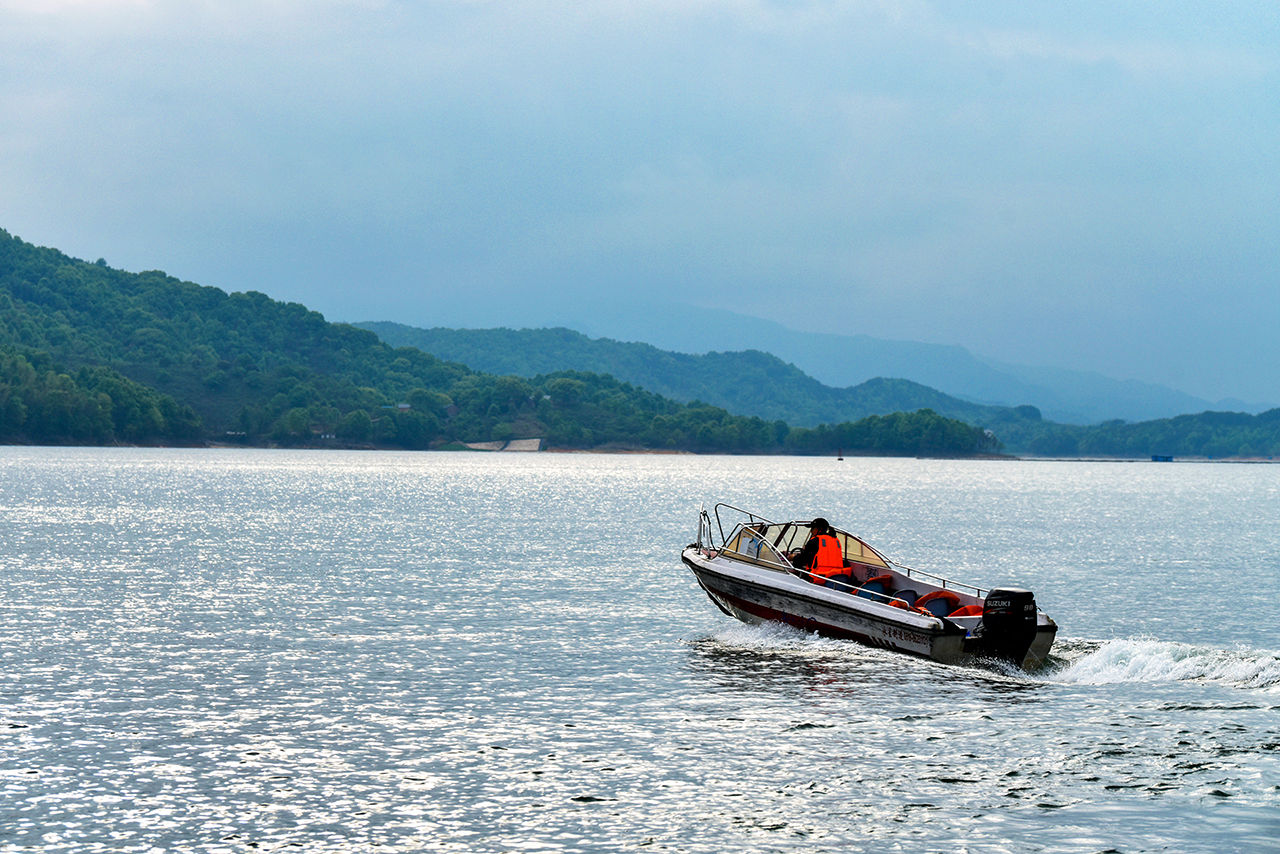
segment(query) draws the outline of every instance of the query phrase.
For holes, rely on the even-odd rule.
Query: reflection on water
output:
[[[1276,599],[1278,579],[1260,569],[1280,545],[1275,467],[1143,467],[853,460],[834,470],[823,461],[701,458],[0,449],[0,814],[0,851],[562,851],[1266,851],[1280,835],[1280,707],[1274,629],[1222,618],[1219,636],[1207,632],[1222,598],[1193,587],[1148,602],[1141,615],[1100,603],[1136,601],[1131,587],[1178,584],[1165,568],[1212,560],[1237,572],[1237,606],[1260,614]],[[1012,566],[1063,628],[1051,666],[1035,673],[949,666],[770,626],[743,626],[717,612],[678,561],[700,500],[721,498],[777,512],[817,506],[923,568]],[[1118,589],[1083,604],[1070,591],[1102,580]]]

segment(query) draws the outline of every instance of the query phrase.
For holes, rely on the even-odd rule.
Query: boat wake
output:
[[[1268,693],[1280,693],[1280,654],[1247,648],[1226,649],[1139,638],[1099,642],[1081,641],[1064,641],[1054,652],[1059,664],[1044,674],[1050,681],[1073,684],[1097,685],[1130,682],[1163,682],[1194,681],[1215,683],[1243,689],[1263,690]]]
[[[1193,681],[1280,694],[1280,654],[1248,648],[1227,649],[1142,638],[1101,641],[1066,639],[1057,644],[1048,666],[1031,675],[1003,662],[982,662],[983,669],[996,678],[1003,676],[1018,682],[1096,685],[1141,682],[1151,683]],[[853,645],[846,641],[830,639],[783,624],[773,622],[756,625],[736,624],[725,627],[700,640],[723,648],[760,653],[801,652],[805,654],[839,658],[896,657],[900,654]]]

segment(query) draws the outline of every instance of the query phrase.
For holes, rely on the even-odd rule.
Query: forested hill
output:
[[[617,378],[679,401],[701,400],[731,411],[807,427],[856,420],[872,415],[929,408],[944,416],[983,426],[998,425],[1024,417],[1009,407],[986,406],[965,401],[909,380],[876,378],[850,388],[831,388],[775,356],[755,350],[694,355],[661,350],[649,344],[592,338],[568,329],[479,329],[419,328],[391,322],[364,322],[355,325],[373,331],[392,346],[411,346],[480,371],[529,377],[566,369],[612,374]]]
[[[735,412],[807,426],[857,420],[873,415],[927,408],[944,416],[992,430],[1010,452],[1051,456],[1111,456],[1144,457],[1152,454],[1186,456],[1259,457],[1280,455],[1280,409],[1258,414],[1208,412],[1134,423],[1114,421],[1088,426],[1047,422],[1034,406],[986,406],[961,400],[915,382],[899,379],[874,379],[849,388],[831,388],[770,354],[754,351],[692,355],[661,350],[650,345],[592,338],[568,329],[422,329],[389,322],[358,323],[395,345],[407,345],[484,370],[526,376],[570,368],[610,374],[677,400],[702,400]],[[827,428],[815,428],[815,436],[827,436]],[[828,435],[829,444],[838,445],[842,438]]]
[[[197,443],[211,440],[301,446],[449,447],[457,443],[537,437],[553,447],[628,447],[701,451],[831,453],[838,443],[849,453],[963,455],[993,451],[999,443],[983,430],[926,410],[865,419],[818,430],[789,427],[784,421],[737,415],[701,402],[680,403],[606,375],[576,371],[548,372],[529,378],[482,373],[409,347],[391,347],[369,331],[330,322],[299,304],[277,302],[260,293],[231,293],[178,280],[156,271],[135,274],[69,257],[53,249],[36,247],[0,230],[0,442],[82,443]]]

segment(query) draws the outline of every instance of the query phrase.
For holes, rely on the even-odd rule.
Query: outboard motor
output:
[[[1032,592],[1020,589],[1004,588],[989,591],[984,604],[982,620],[982,645],[984,654],[1011,661],[1020,667],[1037,633],[1037,610]]]

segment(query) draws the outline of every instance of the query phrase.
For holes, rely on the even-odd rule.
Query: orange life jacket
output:
[[[824,577],[828,577],[845,573],[843,551],[836,537],[828,535],[815,535],[818,541],[818,548],[809,569],[813,574]]]

